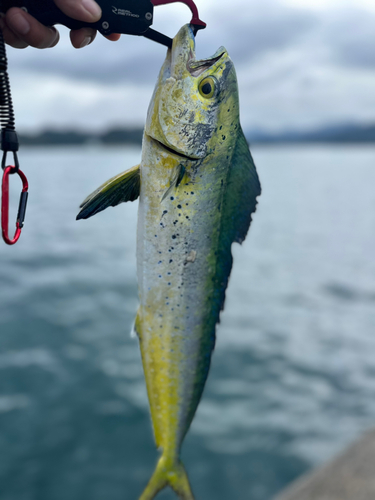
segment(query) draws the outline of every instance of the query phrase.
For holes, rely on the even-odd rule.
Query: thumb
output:
[[[86,22],[94,22],[98,21],[101,17],[102,13],[100,6],[93,0],[54,0],[56,5],[67,15],[72,18],[78,20]]]

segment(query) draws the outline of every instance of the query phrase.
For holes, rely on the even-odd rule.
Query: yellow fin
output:
[[[140,190],[140,165],[137,165],[128,170],[111,178],[97,189],[84,200],[80,206],[81,210],[75,219],[79,220],[88,218],[111,206],[115,206],[123,202],[136,200],[139,196]]]
[[[178,460],[171,460],[163,455],[162,455],[150,480],[139,500],[150,500],[154,499],[158,492],[168,486],[172,488],[181,500],[194,500],[194,498],[185,469],[181,462]]]

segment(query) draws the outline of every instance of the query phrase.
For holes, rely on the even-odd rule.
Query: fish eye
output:
[[[199,87],[198,88],[201,95],[205,98],[209,98],[213,97],[216,88],[215,83],[216,83],[212,77],[206,77],[199,83]]]

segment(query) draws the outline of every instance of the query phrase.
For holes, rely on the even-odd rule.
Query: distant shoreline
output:
[[[130,145],[141,145],[143,132],[143,129],[138,128],[130,129],[122,129],[113,129],[109,131],[97,134],[93,133],[87,133],[75,130],[49,131],[43,131],[35,135],[18,133],[20,146],[52,146],[75,145],[93,144],[108,145],[117,145],[121,144]]]
[[[315,143],[344,144],[375,144],[375,125],[340,125],[317,129],[305,132],[293,131],[288,131],[277,133],[271,133],[264,131],[247,131],[245,134],[250,144],[311,144]],[[52,146],[75,145],[93,144],[106,145],[133,145],[140,146],[142,142],[143,128],[115,128],[108,131],[100,133],[87,133],[76,130],[55,130],[43,131],[37,134],[19,134],[20,146]]]

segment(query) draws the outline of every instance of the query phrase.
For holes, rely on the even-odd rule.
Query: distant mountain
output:
[[[375,143],[375,125],[347,124],[345,125],[336,125],[303,132],[297,131],[287,131],[279,133],[271,133],[264,131],[249,131],[247,137],[250,143]]]
[[[325,127],[303,132],[290,130],[279,133],[272,133],[260,130],[254,130],[250,131],[246,134],[247,138],[251,144],[258,143],[263,144],[284,143],[288,144],[301,143],[375,143],[375,125],[364,125],[348,124]],[[38,134],[33,135],[19,134],[20,144],[31,146],[47,146],[80,145],[92,143],[96,143],[106,145],[126,144],[141,145],[143,132],[142,128],[115,128],[105,132],[97,134],[91,133],[87,133],[75,130],[57,131],[44,131]]]

